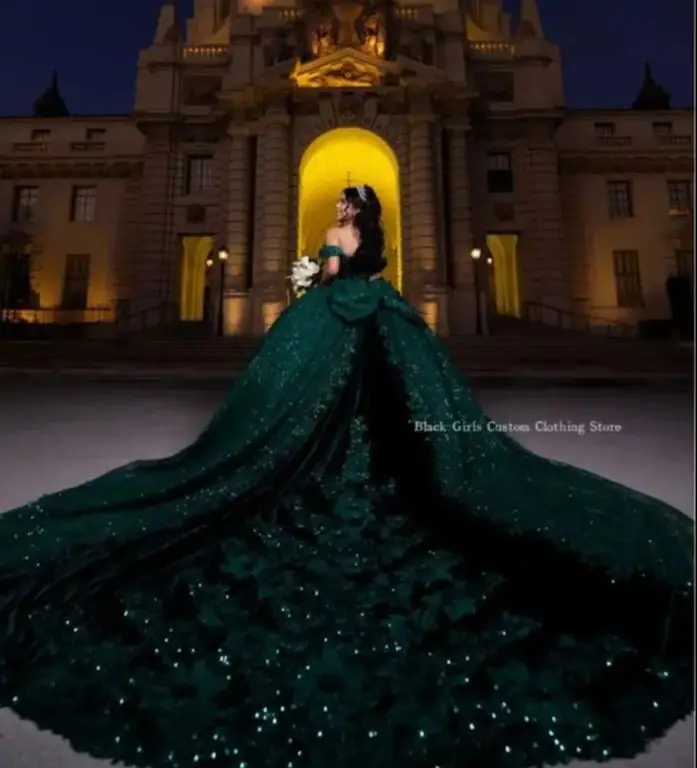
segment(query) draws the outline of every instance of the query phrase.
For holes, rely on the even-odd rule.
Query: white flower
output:
[[[303,256],[293,263],[288,279],[295,294],[300,295],[314,285],[317,281],[317,277],[321,269],[319,263],[307,256]]]

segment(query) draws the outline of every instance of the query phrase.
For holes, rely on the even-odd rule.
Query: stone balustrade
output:
[[[228,47],[224,45],[185,45],[182,50],[182,57],[188,63],[208,63],[225,60],[228,56]]]

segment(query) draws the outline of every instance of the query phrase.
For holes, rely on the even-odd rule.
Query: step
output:
[[[163,357],[170,358],[212,359],[234,356],[250,356],[256,349],[251,347],[190,347],[173,346],[169,347],[142,347],[120,348],[116,347],[66,348],[34,348],[0,349],[0,360],[21,359],[69,358],[129,358],[138,359]],[[498,357],[517,356],[554,358],[585,357],[598,357],[612,359],[682,360],[690,363],[693,359],[692,351],[682,349],[656,350],[637,348],[613,349],[595,349],[577,346],[554,348],[535,346],[512,345],[507,347],[446,347],[448,354],[454,358],[473,356],[494,356]]]
[[[200,350],[160,349],[154,350],[29,351],[0,354],[0,364],[15,360],[88,359],[124,359],[141,360],[172,359],[187,360],[248,359],[254,350]],[[625,360],[633,361],[638,360],[650,362],[676,362],[692,365],[693,356],[677,354],[646,354],[639,351],[628,351],[621,353],[594,350],[574,349],[558,350],[510,348],[508,349],[448,350],[449,356],[454,360],[465,360],[469,358],[506,359],[520,358],[558,360],[576,359]]]
[[[27,350],[38,350],[55,352],[82,350],[88,351],[99,350],[163,350],[168,349],[209,351],[250,350],[259,346],[260,340],[227,339],[194,341],[188,340],[149,340],[115,341],[96,340],[53,342],[29,341],[0,341],[0,356]],[[579,341],[540,339],[523,339],[512,337],[496,337],[476,338],[462,339],[444,339],[443,343],[446,348],[453,350],[461,349],[466,350],[521,348],[567,350],[571,348],[607,351],[618,353],[630,350],[640,351],[645,354],[663,354],[676,351],[682,354],[691,354],[691,348],[677,344],[668,344],[622,340],[587,340]]]

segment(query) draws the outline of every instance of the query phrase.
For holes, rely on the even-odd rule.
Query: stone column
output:
[[[544,135],[551,132],[543,128],[534,132],[543,135],[529,137],[526,145],[519,150],[516,171],[520,179],[520,193],[517,197],[521,208],[523,228],[520,244],[524,294],[525,300],[545,304],[562,309],[569,309],[570,293],[567,276],[567,258],[562,209],[558,155],[551,136]]]
[[[229,255],[225,270],[224,309],[224,335],[238,335],[250,332],[249,299],[247,289],[247,272],[249,242],[248,242],[250,206],[249,193],[249,173],[254,172],[249,155],[249,139],[245,132],[241,131],[230,135],[228,140],[229,150],[227,173],[227,198],[225,208],[225,242]]]
[[[262,245],[254,288],[253,333],[264,334],[287,305],[287,276],[289,256],[289,204],[290,154],[289,131],[290,118],[284,106],[277,106],[268,111],[265,117],[263,172],[263,218]]]
[[[587,258],[591,247],[591,238],[581,214],[583,210],[582,195],[584,178],[572,173],[561,178],[561,192],[562,210],[565,227],[564,233],[567,247],[570,309],[574,314],[572,320],[583,328],[583,319],[587,316],[590,303],[590,266]]]
[[[447,335],[447,293],[439,278],[439,272],[437,268],[438,248],[434,168],[433,115],[425,111],[411,115],[409,138],[409,167],[410,173],[409,204],[410,268],[405,278],[406,297],[417,306],[433,329]]]
[[[469,161],[467,150],[467,125],[456,125],[448,128],[447,132],[448,138],[449,188],[451,220],[450,225],[450,245],[453,269],[452,274],[453,284],[449,304],[450,332],[455,335],[468,335],[476,333],[476,305],[474,267],[470,254],[473,247],[472,216]]]
[[[178,240],[174,225],[174,199],[177,164],[177,150],[168,126],[147,126],[146,131],[146,143],[144,152],[141,194],[132,225],[138,235],[134,237],[133,268],[133,291],[131,295],[130,313],[150,311],[135,319],[154,324],[160,322],[159,313],[155,310],[166,302],[174,303],[178,300],[175,276],[179,265]]]

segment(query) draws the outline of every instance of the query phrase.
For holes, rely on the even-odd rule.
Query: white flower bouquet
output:
[[[321,268],[319,263],[315,260],[307,256],[304,256],[294,262],[291,269],[291,273],[288,278],[292,289],[296,297],[302,296],[308,290],[318,283],[321,276]]]

